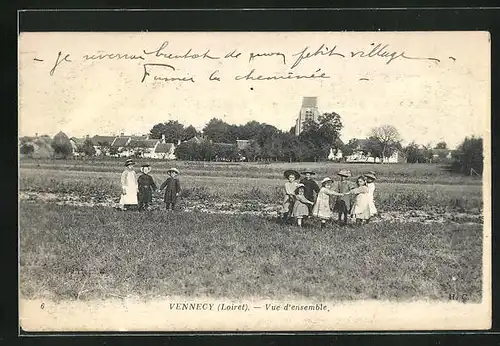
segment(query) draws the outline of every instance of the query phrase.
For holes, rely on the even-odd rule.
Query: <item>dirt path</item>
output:
[[[183,211],[188,212],[195,212],[212,213],[232,215],[234,214],[247,215],[253,215],[265,217],[276,217],[280,208],[279,204],[267,204],[257,201],[250,201],[242,202],[237,200],[224,202],[216,201],[202,201],[182,199],[179,204],[179,208]],[[483,216],[480,214],[454,213],[449,212],[439,213],[426,212],[419,210],[413,210],[409,211],[389,211],[381,213],[378,217],[374,218],[372,222],[396,222],[449,223],[451,222],[463,224],[483,224]],[[115,208],[118,207],[118,199],[107,196],[94,197],[92,196],[81,196],[74,194],[62,194],[31,192],[20,192],[19,197],[21,201],[31,203],[52,203],[60,205],[65,205],[83,207],[94,207],[98,206]],[[154,200],[152,209],[162,209],[161,199]]]

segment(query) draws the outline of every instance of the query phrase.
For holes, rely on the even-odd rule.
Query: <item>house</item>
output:
[[[253,140],[236,140],[237,147],[239,151],[241,151],[245,150],[249,148]]]
[[[184,142],[189,143],[194,143],[199,144],[205,141],[205,139],[201,138],[197,137],[199,136],[195,136],[191,138],[188,140]]]
[[[448,149],[432,149],[432,159],[433,161],[452,160],[454,152],[454,150]]]
[[[70,141],[73,151],[73,155],[76,156],[80,156],[82,155],[82,151],[85,141],[88,138],[82,138],[72,137],[71,136]]]
[[[105,136],[95,135],[95,136],[91,138],[94,148],[96,152],[96,155],[105,155],[109,154],[109,150],[114,141],[116,137],[114,136]]]
[[[406,162],[406,158],[403,152],[397,149],[390,157],[384,157],[382,161],[381,158],[371,156],[368,151],[368,139],[356,139],[357,148],[355,148],[352,154],[345,157],[345,161],[348,162],[376,163],[402,163]]]
[[[339,161],[343,158],[343,154],[341,149],[344,145],[343,141],[339,138],[338,137],[335,141],[335,146],[331,148],[328,156],[328,160],[335,161]]]
[[[175,145],[172,143],[162,143],[160,142],[155,148],[153,152],[151,153],[144,154],[144,158],[145,157],[156,159],[174,160],[176,159],[175,152]]]
[[[133,140],[130,139],[124,148],[120,152],[120,156],[130,156],[149,157],[153,154],[157,146],[161,141],[157,139]]]
[[[131,137],[119,136],[121,137],[116,137],[114,141],[112,142],[111,146],[116,152],[121,153],[131,141]]]

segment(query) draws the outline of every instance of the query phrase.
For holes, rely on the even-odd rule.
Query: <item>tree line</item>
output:
[[[317,121],[306,121],[300,134],[296,136],[294,126],[288,131],[282,131],[271,125],[254,121],[250,121],[243,125],[233,125],[216,118],[211,119],[200,133],[191,125],[185,126],[177,121],[170,121],[154,125],[150,131],[150,138],[157,139],[165,138],[165,141],[176,144],[175,155],[180,160],[207,161],[258,161],[313,162],[327,159],[330,151],[341,151],[344,158],[359,150],[368,156],[382,158],[391,156],[396,150],[404,154],[408,163],[425,163],[434,162],[438,151],[438,158],[444,159],[445,152],[435,149],[447,149],[446,142],[440,142],[433,148],[429,145],[419,145],[413,142],[403,147],[401,144],[402,140],[396,128],[390,125],[384,125],[372,129],[361,145],[359,139],[354,139],[345,144],[340,141],[340,133],[343,127],[340,115],[332,112],[322,114]],[[53,138],[46,136],[28,139],[20,137],[20,154],[30,157],[65,158],[73,155],[73,149],[69,139],[65,134],[59,133]],[[450,164],[450,170],[467,174],[483,174],[483,146],[481,138],[467,137],[453,153],[452,159],[447,160]],[[83,145],[77,149],[84,157],[96,156],[95,144],[90,139],[86,139]],[[246,145],[240,149],[237,144],[237,140],[247,140]],[[201,140],[191,140],[195,137]]]

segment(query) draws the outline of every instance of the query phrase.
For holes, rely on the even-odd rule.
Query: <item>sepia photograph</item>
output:
[[[19,327],[25,331],[164,331],[169,332],[455,330],[483,330],[491,327],[491,255],[490,36],[488,32],[21,32],[18,37],[19,261]]]

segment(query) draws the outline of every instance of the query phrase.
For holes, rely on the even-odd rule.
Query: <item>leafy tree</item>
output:
[[[374,157],[380,157],[383,163],[384,157],[389,157],[397,150],[401,148],[401,137],[399,133],[395,127],[391,125],[384,125],[382,126],[373,128],[370,133],[369,139],[368,143],[370,152]]]
[[[187,160],[191,161],[196,160],[201,160],[198,149],[199,145],[197,143],[191,142],[184,142],[175,148],[174,152],[176,157],[181,160]]]
[[[169,120],[168,122],[156,124],[150,131],[150,138],[155,139],[160,139],[164,134],[166,143],[177,143],[177,141],[182,140],[184,133],[184,125],[175,120]]]
[[[245,156],[248,162],[249,161],[255,161],[260,157],[262,153],[262,149],[261,148],[257,141],[253,141],[249,146],[249,147],[244,150],[243,151],[243,156]]]
[[[34,152],[34,148],[33,144],[29,143],[23,143],[20,148],[20,153],[24,155],[32,155]]]
[[[483,142],[482,138],[477,138],[473,136],[472,138],[466,137],[460,145],[457,150],[457,156],[456,154],[457,161],[454,166],[455,170],[463,173],[469,175],[473,173],[472,170],[478,174],[482,174],[483,170]]]
[[[409,163],[422,163],[427,162],[428,159],[425,157],[424,152],[415,142],[410,142],[403,150],[406,156],[408,164]]]
[[[256,121],[250,121],[245,124],[239,127],[239,139],[256,139],[265,124],[262,124]]]
[[[186,141],[198,135],[198,131],[191,125],[187,126],[189,127],[184,128],[182,136],[182,140],[185,141]]]
[[[81,148],[81,152],[87,156],[95,156],[96,152],[96,151],[91,140],[88,138],[86,138],[82,147]]]
[[[226,139],[229,126],[226,122],[216,118],[212,118],[203,129],[203,132],[206,137],[214,142],[219,143],[224,143]]]
[[[219,144],[215,144],[214,143],[213,148],[215,155],[216,160],[223,161],[234,161],[238,159],[239,158],[238,153],[238,149],[236,144],[229,145],[225,145],[220,143]]]
[[[346,157],[354,154],[354,153],[359,147],[359,143],[357,139],[350,139],[341,149],[344,157]]]
[[[446,142],[442,141],[440,142],[438,142],[435,147],[435,149],[447,149],[447,145]]]

